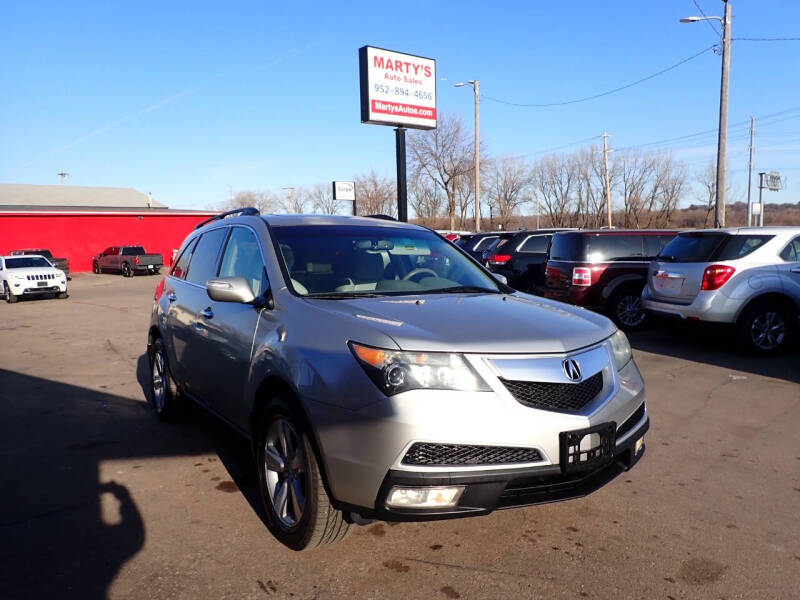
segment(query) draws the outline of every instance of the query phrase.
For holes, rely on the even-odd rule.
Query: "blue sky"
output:
[[[173,207],[207,207],[227,198],[230,190],[312,185],[371,170],[394,177],[394,135],[391,128],[360,124],[357,49],[366,44],[437,58],[439,111],[460,113],[472,129],[472,90],[452,88],[453,81],[477,78],[481,81],[481,134],[492,154],[531,155],[609,131],[612,147],[621,148],[716,129],[720,58],[710,51],[668,73],[627,90],[591,101],[550,108],[520,108],[489,101],[488,96],[522,104],[556,102],[599,93],[657,72],[714,44],[714,33],[706,23],[678,24],[678,18],[699,13],[691,0],[588,2],[404,2],[400,3],[156,2],[7,3],[0,27],[0,183],[58,183],[57,172],[67,170],[70,184],[134,187]],[[730,125],[800,106],[800,42],[733,42],[730,112]],[[800,109],[757,122],[756,170],[781,169],[788,178],[788,190],[769,195],[768,201],[798,202],[800,195]],[[800,3],[781,0],[735,0],[733,7],[732,37],[800,37]],[[697,171],[715,154],[715,133],[663,144]],[[745,198],[746,127],[730,128],[729,165],[736,198]],[[718,0],[697,0],[706,14],[721,14],[724,4]]]

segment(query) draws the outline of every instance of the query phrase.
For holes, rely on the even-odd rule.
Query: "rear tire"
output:
[[[150,351],[150,401],[159,419],[163,421],[174,421],[180,416],[183,407],[180,393],[171,374],[162,341],[157,338]]]
[[[129,278],[133,276],[133,271],[129,263],[123,263],[122,268],[122,275],[127,278]]]
[[[7,282],[4,282],[4,296],[7,303],[15,303],[18,301],[18,297],[15,295],[13,293],[10,289]]]
[[[642,288],[629,287],[615,293],[612,297],[610,304],[610,310],[612,318],[620,328],[629,331],[642,329],[648,320],[647,314],[644,310],[641,300],[641,296]]]
[[[258,469],[259,489],[266,515],[267,526],[273,535],[283,544],[296,551],[308,550],[323,545],[338,542],[344,538],[349,528],[341,511],[334,508],[326,491],[317,458],[302,419],[298,418],[290,403],[277,399],[263,415],[258,430],[256,453]]]
[[[786,347],[793,333],[793,324],[798,316],[785,306],[778,303],[768,301],[756,303],[745,310],[738,323],[738,331],[739,341],[744,350],[757,356],[771,356],[777,354]]]

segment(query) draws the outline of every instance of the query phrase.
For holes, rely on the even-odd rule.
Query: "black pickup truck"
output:
[[[498,241],[483,252],[481,260],[488,269],[494,272],[505,276],[510,286],[523,292],[539,294],[544,281],[545,272],[544,268],[548,255],[550,245],[553,234],[566,229],[551,229],[523,230],[502,236]]]
[[[131,277],[137,273],[157,274],[163,266],[163,259],[161,254],[153,253],[146,253],[142,246],[117,246],[106,248],[103,252],[93,257],[92,265],[94,273],[117,272],[127,277]]]
[[[31,255],[39,255],[45,257],[50,262],[66,274],[69,280],[69,263],[67,258],[61,258],[53,257],[53,255],[49,249],[40,248],[38,249],[31,249],[13,250],[8,254],[16,256]]]

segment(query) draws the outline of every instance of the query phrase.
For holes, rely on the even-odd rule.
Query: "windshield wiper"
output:
[[[674,256],[672,255],[659,255],[656,260],[662,260],[668,262],[674,262],[678,259]]]
[[[303,297],[310,299],[342,299],[365,298],[370,298],[385,297],[385,294],[372,293],[346,292],[333,292],[329,293],[309,294]]]
[[[484,288],[479,286],[471,286],[466,285],[462,286],[457,286],[445,288],[427,290],[422,293],[485,293],[498,294],[502,292],[488,288]]]

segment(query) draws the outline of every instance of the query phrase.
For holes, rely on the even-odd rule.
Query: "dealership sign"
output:
[[[333,181],[333,196],[334,200],[347,201],[355,201],[355,189],[354,182],[350,181]]]
[[[435,129],[437,125],[436,104],[436,79],[435,60],[368,46],[359,49],[360,84],[361,90],[361,121],[366,123],[423,129]]]

